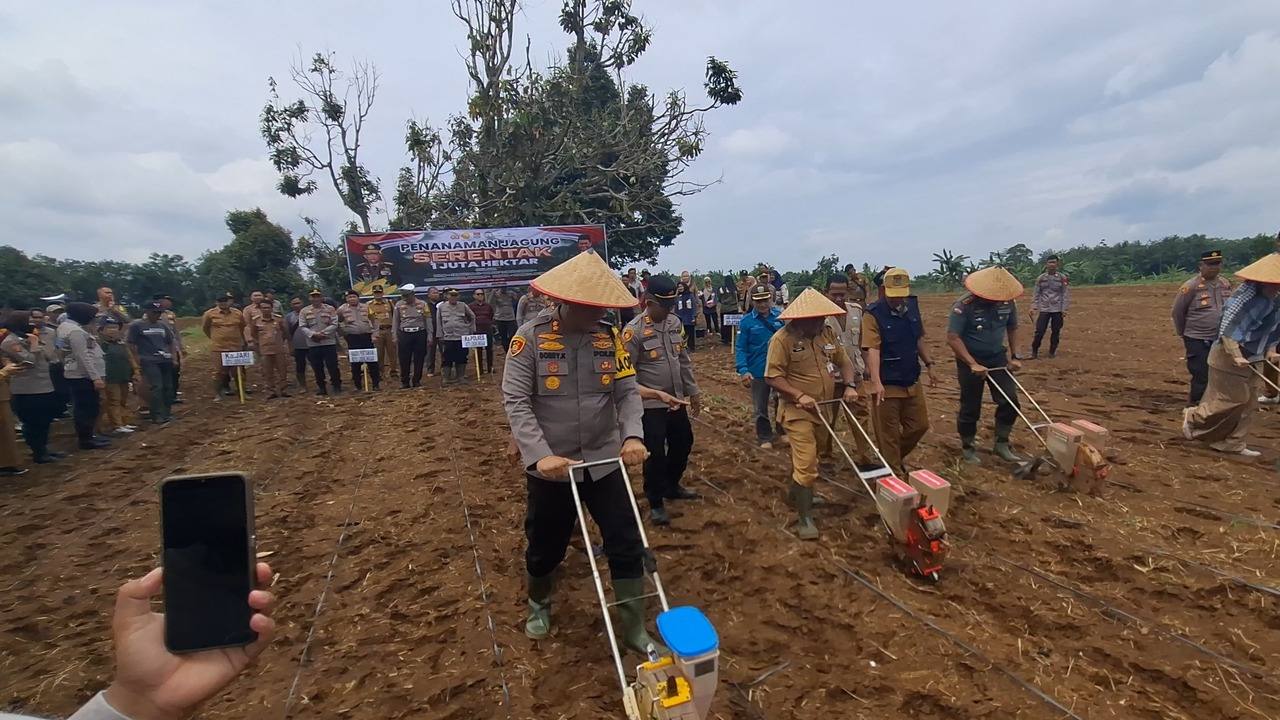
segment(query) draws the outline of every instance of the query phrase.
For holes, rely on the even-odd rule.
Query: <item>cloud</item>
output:
[[[752,158],[770,157],[783,153],[794,145],[794,140],[787,132],[771,125],[765,125],[734,130],[721,143],[725,152],[732,156]]]

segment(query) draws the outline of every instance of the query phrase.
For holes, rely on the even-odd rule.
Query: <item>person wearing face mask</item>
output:
[[[74,422],[80,449],[101,449],[111,446],[110,441],[95,434],[95,429],[101,408],[99,392],[105,387],[105,361],[103,351],[97,340],[85,327],[94,325],[97,309],[94,305],[77,302],[67,306],[63,322],[59,325],[57,334],[60,345],[65,348],[64,373],[71,390]]]
[[[918,308],[911,301],[910,276],[903,268],[891,268],[883,278],[886,300],[871,304],[863,317],[861,343],[866,352],[869,399],[875,438],[879,450],[899,478],[907,477],[905,459],[929,430],[928,410],[924,391],[919,382],[923,365],[930,387],[936,387],[937,381],[924,339],[924,328]]]

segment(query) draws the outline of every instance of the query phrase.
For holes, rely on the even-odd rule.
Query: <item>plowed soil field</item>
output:
[[[725,719],[912,718],[1280,718],[1280,414],[1262,409],[1253,430],[1260,461],[1233,460],[1181,440],[1177,429],[1187,389],[1180,345],[1167,320],[1173,286],[1077,289],[1058,358],[1029,363],[1020,378],[1053,419],[1089,418],[1112,430],[1118,455],[1112,483],[1101,498],[1058,492],[1047,479],[1017,480],[989,453],[980,467],[960,465],[953,423],[958,393],[943,334],[952,296],[921,298],[941,383],[929,391],[931,432],[909,462],[947,477],[958,490],[947,520],[953,550],[938,584],[905,575],[878,529],[874,507],[847,468],[824,473],[819,543],[802,543],[786,532],[793,515],[782,498],[790,468],[786,450],[761,450],[753,444],[747,391],[737,384],[729,350],[712,341],[694,357],[706,401],[686,482],[704,498],[679,504],[670,528],[648,529],[671,600],[704,608],[722,636],[721,682],[711,716]],[[114,590],[158,562],[157,481],[172,473],[237,469],[249,472],[256,486],[259,547],[277,571],[279,637],[256,666],[201,712],[207,718],[621,718],[613,668],[585,554],[578,541],[563,568],[552,639],[536,644],[523,637],[523,478],[503,457],[508,434],[495,375],[459,388],[392,389],[370,394],[214,403],[205,394],[205,368],[196,366],[184,378],[187,401],[175,423],[0,483],[0,709],[63,717],[110,680],[109,622]],[[1014,440],[1023,451],[1035,450],[1033,435],[1021,426]],[[980,443],[990,446],[988,405]]]

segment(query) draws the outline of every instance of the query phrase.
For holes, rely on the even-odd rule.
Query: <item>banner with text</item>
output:
[[[523,286],[544,272],[584,251],[593,250],[608,262],[605,228],[599,225],[562,226],[467,230],[397,231],[379,233],[351,233],[344,238],[352,287],[363,296],[371,295],[373,286],[381,284],[388,296],[394,296],[401,285],[413,283],[420,293],[433,288],[472,289]]]

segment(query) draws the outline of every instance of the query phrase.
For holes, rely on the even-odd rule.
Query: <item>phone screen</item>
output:
[[[252,611],[248,604],[248,595],[253,585],[252,520],[247,478],[241,474],[171,477],[161,487],[166,646],[175,653],[253,643],[257,636],[249,627]]]

